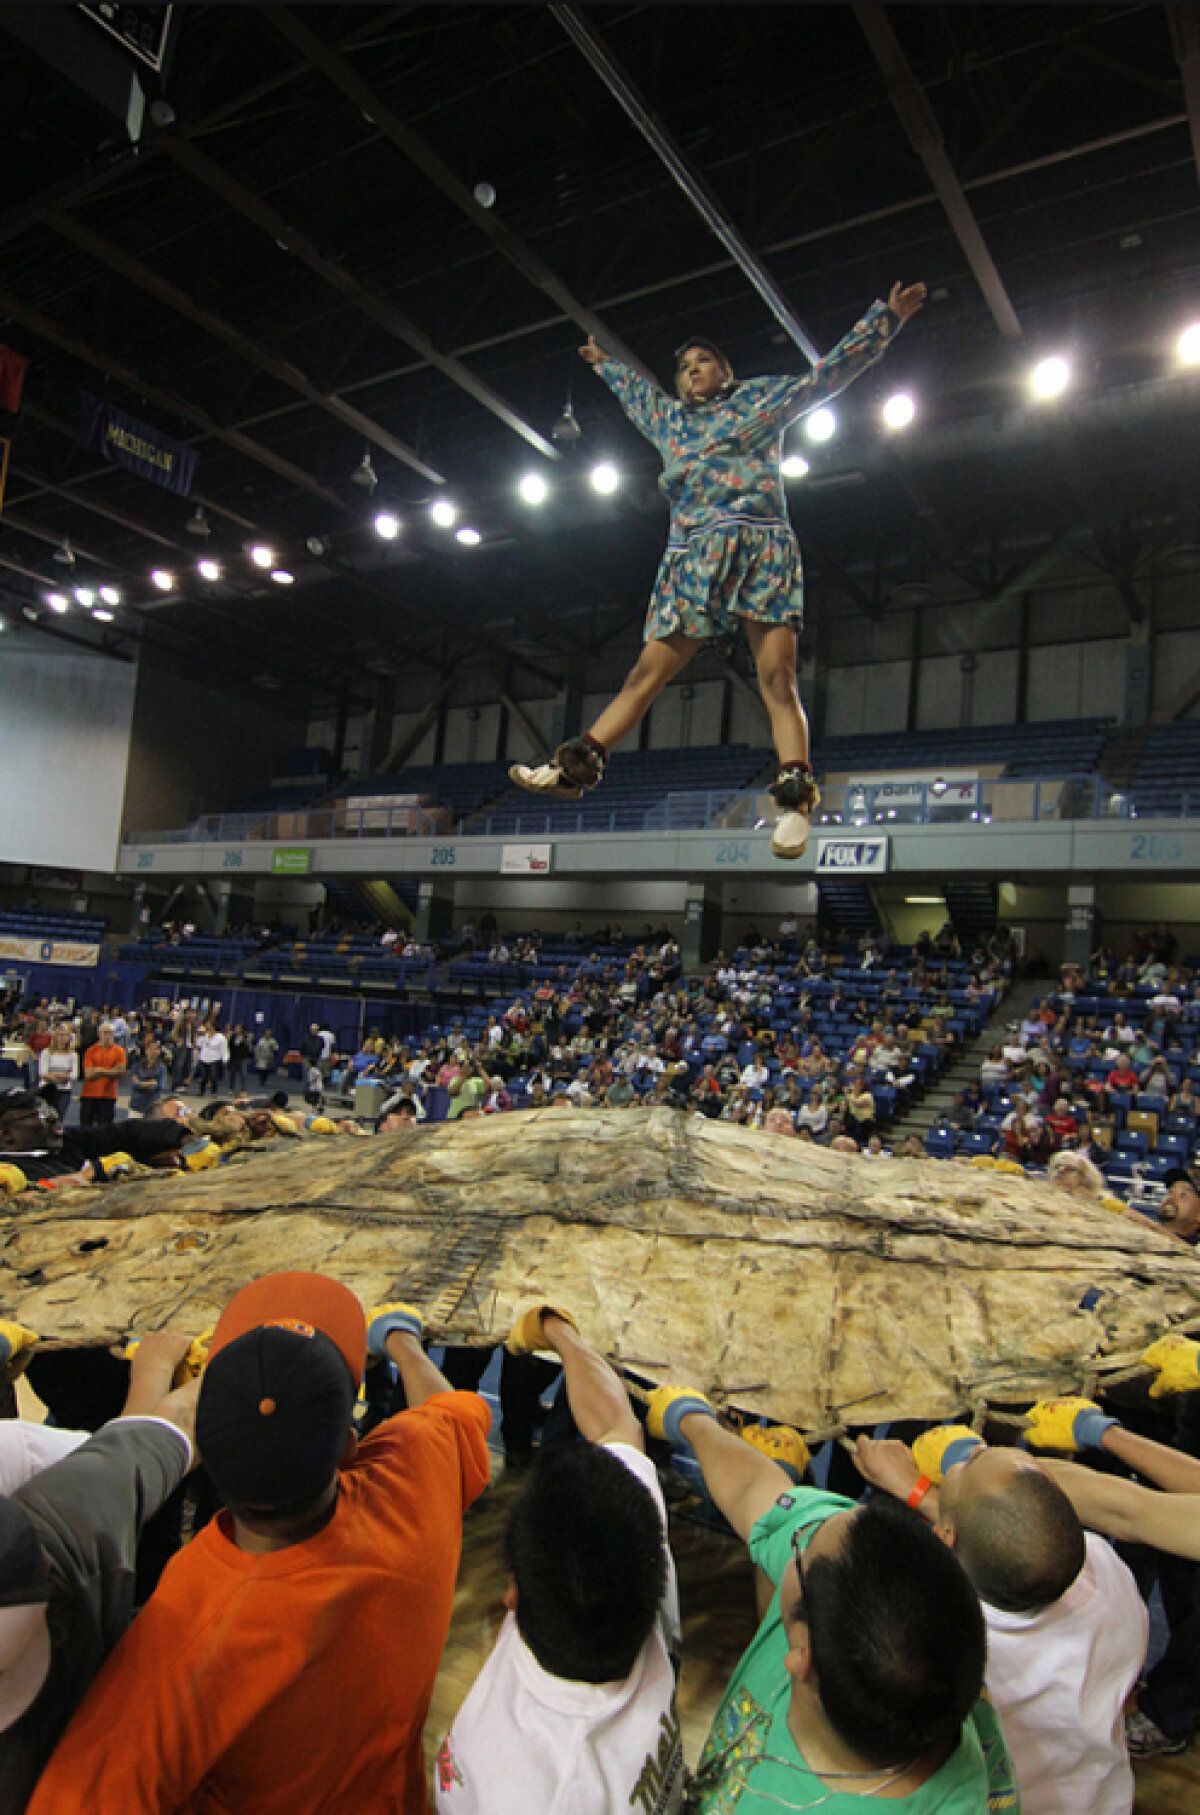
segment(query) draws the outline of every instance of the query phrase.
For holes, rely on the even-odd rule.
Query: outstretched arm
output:
[[[592,367],[613,392],[626,415],[646,438],[661,450],[669,429],[670,411],[676,407],[664,393],[630,368],[613,359],[600,348],[592,336],[579,350],[580,356]]]
[[[1104,1431],[1101,1447],[1139,1474],[1148,1478],[1160,1489],[1172,1494],[1200,1495],[1200,1460],[1128,1430],[1119,1424],[1113,1424]]]
[[[694,1450],[710,1494],[715,1504],[740,1537],[747,1540],[756,1523],[774,1504],[781,1494],[793,1490],[794,1484],[784,1469],[735,1433],[722,1427],[711,1414],[700,1412],[685,1413],[679,1421],[680,1432]]]
[[[542,1312],[542,1328],[547,1345],[557,1352],[562,1361],[568,1401],[573,1418],[584,1438],[596,1444],[620,1442],[643,1451],[645,1446],[641,1425],[631,1409],[624,1385],[611,1366],[581,1338],[573,1326],[553,1312]]]
[[[923,305],[927,291],[922,283],[903,287],[899,282],[892,287],[887,305],[875,301],[859,323],[804,377],[764,382],[763,412],[779,422],[789,421],[838,395],[881,358],[900,327]]]
[[[1083,1524],[1112,1538],[1138,1541],[1179,1556],[1200,1560],[1200,1493],[1164,1493],[1069,1462],[1042,1460],[1041,1465],[1065,1492]]]

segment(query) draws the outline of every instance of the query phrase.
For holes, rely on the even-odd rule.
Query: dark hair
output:
[[[917,1514],[887,1496],[876,1495],[855,1513],[836,1555],[815,1557],[803,1572],[804,1606],[821,1706],[836,1735],[860,1757],[884,1767],[921,1757],[938,1746],[956,1742],[963,1722],[982,1690],[987,1640],[979,1600],[959,1561]]]
[[[961,1561],[980,1598],[1000,1610],[1021,1613],[1035,1612],[1056,1602],[1078,1576],[1086,1559],[1086,1542],[1082,1526],[1065,1492],[1048,1476],[1031,1469],[1011,1477],[1001,1490],[972,1493],[954,1517]]]
[[[679,342],[674,354],[674,370],[677,374],[687,352],[694,348],[699,348],[708,352],[728,369],[731,369],[729,358],[719,345],[704,335],[692,335]]]
[[[517,1628],[539,1664],[552,1675],[583,1682],[612,1682],[627,1677],[654,1625],[666,1584],[666,1545],[660,1511],[647,1488],[621,1461],[596,1444],[580,1443],[542,1451],[512,1512],[506,1536],[506,1561],[517,1585]]]

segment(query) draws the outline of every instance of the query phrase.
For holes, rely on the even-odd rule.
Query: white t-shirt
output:
[[[507,1614],[494,1648],[439,1749],[435,1769],[437,1815],[605,1815],[636,1807],[652,1815],[676,1815],[683,1795],[683,1758],[671,1652],[678,1649],[678,1603],[674,1566],[668,1550],[668,1583],[658,1624],[644,1646],[630,1675],[618,1683],[595,1684],[564,1679],[543,1670],[519,1634],[514,1613]],[[605,1447],[648,1487],[666,1527],[665,1507],[655,1467],[643,1453],[616,1442]]]
[[[62,1429],[20,1418],[0,1421],[0,1495],[9,1496],[42,1470],[63,1459],[87,1440],[90,1432]]]
[[[1061,1599],[1035,1615],[1013,1614],[982,1604],[988,1632],[987,1688],[1000,1716],[1020,1791],[1023,1815],[1131,1815],[1135,1785],[1124,1738],[1123,1709],[1145,1657],[1149,1619],[1131,1573],[1103,1538],[1088,1533],[1086,1565]]]

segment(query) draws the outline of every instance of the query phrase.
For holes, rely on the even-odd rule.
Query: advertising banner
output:
[[[271,853],[271,873],[278,875],[294,875],[309,874],[312,863],[312,850],[304,847],[276,847]]]
[[[500,871],[501,875],[549,875],[551,868],[553,846],[548,843],[533,844],[515,844],[502,846]]]
[[[817,873],[884,874],[888,866],[888,840],[886,836],[824,838],[817,839]]]
[[[6,961],[15,960],[30,963],[46,963],[85,967],[97,967],[100,957],[100,945],[79,943],[56,939],[44,939],[0,935],[0,960]]]

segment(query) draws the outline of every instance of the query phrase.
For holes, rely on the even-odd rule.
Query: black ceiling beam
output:
[[[210,189],[346,299],[359,312],[371,318],[392,337],[412,347],[426,363],[434,367],[548,459],[558,460],[559,451],[489,386],[459,360],[442,352],[418,325],[348,271],[343,264],[321,252],[312,240],[178,132],[170,128],[156,141],[164,153],[202,185]]]
[[[727,252],[792,341],[815,366],[822,356],[813,339],[795,314],[783,290],[733,222],[725,207],[687,158],[680,147],[651,110],[578,6],[553,3],[548,9],[654,151],[686,198]]]
[[[1200,175],[1200,19],[1195,4],[1168,4],[1166,9],[1172,45],[1182,77],[1194,158]]]
[[[1020,340],[1024,333],[958,176],[947,153],[939,125],[926,97],[911,71],[882,5],[855,3],[854,14],[886,82],[892,105],[913,147],[921,159],[1000,332],[1008,340]]]
[[[119,382],[178,419],[189,423],[194,427],[343,514],[351,514],[344,501],[308,473],[233,427],[224,427],[198,405],[152,383],[111,352],[98,349],[63,326],[8,293],[0,291],[0,310],[42,339],[86,365]]]
[[[434,485],[444,485],[444,475],[382,425],[335,394],[324,391],[294,364],[252,341],[224,317],[196,302],[175,284],[58,208],[46,211],[45,219],[52,229],[125,278],[143,292],[158,299],[238,355],[409,468]]]
[[[532,248],[490,210],[483,207],[423,139],[403,122],[339,52],[323,44],[291,8],[270,4],[260,9],[263,16],[397,148],[446,198],[492,241],[497,250],[529,283],[549,296],[561,313],[621,361],[654,383],[653,375],[601,317],[573,295],[569,288]]]

